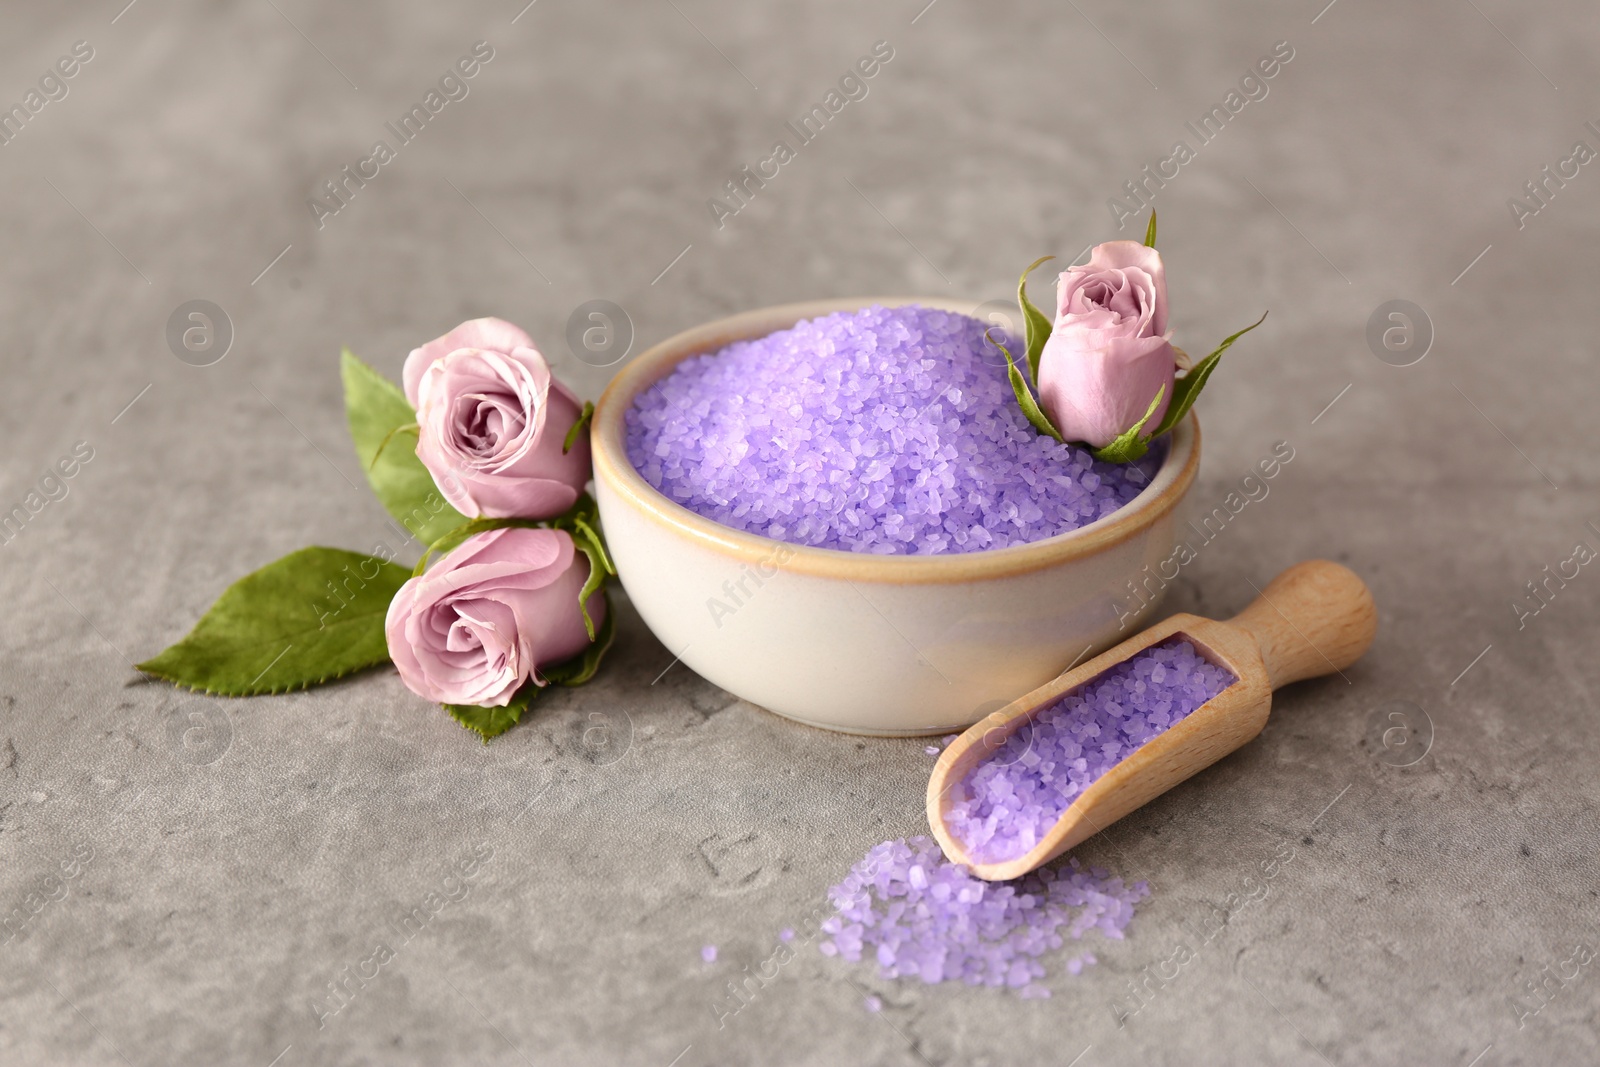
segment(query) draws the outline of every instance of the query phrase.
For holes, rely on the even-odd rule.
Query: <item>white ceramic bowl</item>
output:
[[[874,298],[791,304],[736,315],[686,331],[643,352],[614,378],[596,407],[592,435],[597,496],[606,535],[622,584],[644,621],[673,655],[702,676],[743,699],[810,725],[861,734],[908,735],[956,732],[1143,626],[1160,601],[1159,589],[1148,592],[1142,606],[1130,591],[1130,580],[1143,583],[1171,553],[1186,517],[1185,501],[1199,466],[1199,430],[1192,413],[1173,433],[1168,455],[1150,486],[1119,512],[1082,528],[1035,543],[979,552],[933,556],[881,556],[792,545],[722,526],[668,499],[642,479],[626,456],[624,417],[636,396],[687,358],[835,311],[913,303],[967,314],[980,303],[923,298]]]

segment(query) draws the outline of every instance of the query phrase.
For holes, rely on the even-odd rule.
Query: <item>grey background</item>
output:
[[[955,0],[773,5],[687,0],[346,4],[111,2],[20,5],[0,11],[0,100],[11,103],[80,38],[96,56],[1,154],[0,501],[9,510],[79,440],[95,458],[0,554],[5,660],[0,685],[0,908],[8,913],[79,848],[93,857],[0,953],[0,1060],[14,1064],[671,1063],[1576,1063],[1597,1057],[1595,964],[1528,994],[1582,943],[1597,949],[1594,707],[1600,578],[1587,567],[1519,631],[1512,603],[1581,539],[1599,547],[1594,366],[1597,164],[1586,166],[1519,230],[1506,201],[1600,120],[1600,33],[1589,5],[1499,0],[1001,4]],[[347,442],[335,360],[342,343],[396,377],[406,350],[468,317],[495,313],[529,328],[574,388],[595,397],[612,371],[582,365],[562,343],[569,311],[599,297],[628,309],[641,347],[715,316],[784,301],[894,291],[1004,299],[1025,262],[1116,236],[1105,201],[1171,145],[1280,39],[1295,59],[1156,196],[1178,343],[1200,351],[1270,307],[1268,323],[1233,349],[1200,405],[1207,440],[1196,504],[1209,507],[1281,439],[1297,457],[1178,581],[1169,608],[1228,615],[1284,565],[1317,554],[1348,562],[1371,583],[1383,616],[1378,644],[1348,675],[1286,690],[1259,740],[1079,849],[1079,855],[1154,889],[1123,942],[1086,941],[1101,962],[1039,1003],[966,987],[893,983],[804,949],[726,1025],[727,982],[757,967],[871,844],[923,830],[924,742],[859,739],[798,727],[730,697],[672,661],[624,603],[619,647],[594,685],[550,699],[532,720],[486,748],[383,671],[309,693],[215,704],[185,735],[193,695],[138,681],[130,665],[178,638],[231,579],[309,542],[367,549],[386,529]],[[472,86],[320,231],[306,204],[480,38],[496,52]],[[882,38],[896,56],[829,128],[720,231],[705,203]],[[386,939],[388,920],[452,886],[457,896],[322,1028],[310,1004]],[[167,315],[191,298],[219,303],[236,332],[225,360],[196,369],[167,350]],[[1423,306],[1437,335],[1424,361],[1397,369],[1367,349],[1367,317],[1397,297]],[[1397,700],[1432,727],[1431,752],[1406,768],[1367,731],[1372,712]],[[1197,955],[1119,1028],[1111,1005],[1187,938]],[[1260,900],[1243,902],[1262,859],[1293,848]],[[446,868],[477,848],[493,854],[462,891]],[[1209,944],[1188,933],[1232,895],[1230,922]]]

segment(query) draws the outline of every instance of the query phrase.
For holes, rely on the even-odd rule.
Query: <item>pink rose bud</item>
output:
[[[569,452],[562,451],[566,435],[583,411],[575,395],[552,377],[548,364],[524,331],[502,320],[487,318],[465,322],[446,335],[411,352],[402,372],[406,395],[417,411],[420,430],[416,453],[449,503],[467,517],[549,518],[571,507],[592,475],[588,437],[582,433]]]
[[[1065,439],[1103,448],[1144,417],[1159,389],[1163,397],[1140,432],[1148,436],[1159,424],[1172,398],[1176,365],[1167,325],[1167,297],[1162,260],[1157,250],[1134,241],[1112,241],[1095,246],[1088,264],[1070,268],[1061,274],[1058,289],[1058,315],[1041,355],[1038,372],[1039,405]]]
[[[571,537],[563,531],[540,528],[503,528],[472,536],[419,576],[409,579],[391,601],[385,622],[389,653],[408,689],[429,700],[451,704],[505,706],[529,678],[542,685],[537,668],[572,658],[590,645],[578,597],[589,575],[589,559],[577,553]],[[597,590],[588,600],[588,612],[597,628],[604,620],[605,600]]]

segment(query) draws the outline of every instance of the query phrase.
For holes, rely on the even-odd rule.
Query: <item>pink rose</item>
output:
[[[579,604],[579,594],[589,575],[589,560],[577,553],[571,537],[563,531],[540,528],[503,528],[472,536],[422,574],[407,581],[393,599],[387,612],[386,631],[389,653],[407,687],[426,699],[449,704],[504,706],[529,678],[544,686],[536,669],[577,656],[590,644]],[[598,590],[588,599],[588,613],[597,628],[604,619],[605,602]]]
[[[1157,250],[1134,241],[1112,241],[1095,246],[1088,264],[1070,268],[1061,274],[1058,289],[1058,315],[1041,355],[1038,371],[1039,405],[1065,439],[1103,448],[1144,417],[1159,389],[1164,389],[1162,398],[1141,432],[1148,436],[1159,424],[1171,400],[1176,366],[1167,325],[1167,297],[1162,260]]]
[[[420,430],[416,453],[449,503],[466,516],[548,518],[567,510],[576,500],[591,476],[590,443],[582,433],[569,452],[563,453],[564,439],[583,411],[575,395],[552,377],[549,366],[523,330],[500,319],[486,318],[465,322],[444,336],[413,351],[406,360],[403,375],[406,396],[416,409]]]

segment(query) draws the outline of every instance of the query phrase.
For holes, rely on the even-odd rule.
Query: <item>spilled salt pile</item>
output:
[[[916,307],[873,308],[837,313],[687,360],[637,398],[625,417],[629,461],[653,487],[691,511],[733,528],[801,545],[879,554],[960,553],[1027,543],[1076,529],[1119,510],[1147,486],[1166,450],[1160,443],[1140,461],[1122,466],[1095,461],[1087,450],[1038,434],[1021,414],[1007,379],[1003,357],[985,338],[985,323],[966,315]]]
[[[1013,882],[993,883],[974,878],[965,867],[948,862],[932,838],[920,836],[883,843],[873,848],[828,895],[836,910],[820,927],[828,937],[819,947],[824,954],[856,962],[870,949],[885,978],[914,977],[928,983],[959,980],[969,984],[1011,988],[1024,997],[1048,997],[1049,990],[1038,982],[1047,973],[1039,957],[1096,928],[1108,938],[1120,939],[1137,902],[1149,894],[1144,882],[1129,886],[1099,868],[1082,868],[1075,859],[1056,869],[1041,869]],[[1074,975],[1095,958],[1088,953],[1068,961],[1067,968]]]

